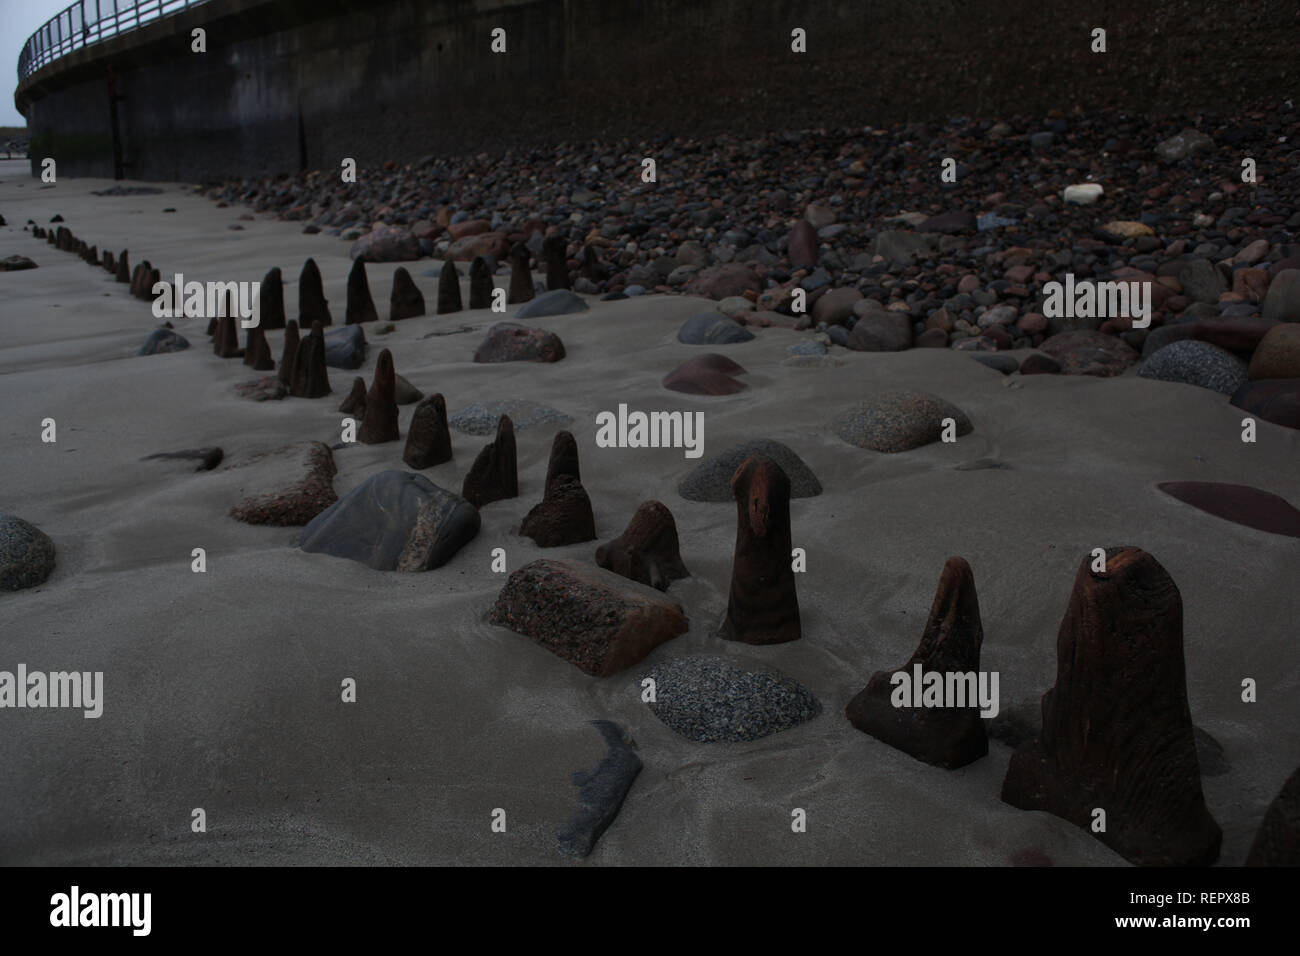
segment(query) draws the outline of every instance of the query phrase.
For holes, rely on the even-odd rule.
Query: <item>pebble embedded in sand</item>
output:
[[[754,455],[759,455],[772,459],[781,467],[790,483],[790,497],[795,498],[813,497],[822,494],[822,485],[813,472],[792,449],[782,443],[767,439],[756,439],[737,444],[701,462],[678,485],[678,494],[689,501],[728,502],[735,500],[731,482],[737,470],[744,461]]]
[[[574,423],[573,418],[549,406],[534,402],[516,399],[495,400],[497,401],[471,403],[458,411],[449,419],[450,426],[468,435],[491,435],[496,431],[500,417],[506,414],[512,421],[514,430],[521,432],[534,427],[555,425],[560,428],[566,428]]]
[[[363,326],[353,323],[324,331],[325,362],[328,367],[350,370],[359,368],[365,361],[368,347]]]
[[[944,701],[944,706],[919,706],[921,688],[913,686],[911,706],[894,706],[895,674],[902,673],[911,678],[919,664],[922,674],[939,673],[946,683],[948,674],[977,674],[976,686],[982,686],[979,676],[983,631],[973,575],[968,563],[961,557],[950,557],[944,565],[920,643],[909,659],[898,668],[875,672],[846,708],[846,715],[854,727],[924,762],[948,769],[960,768],[988,754],[988,743],[978,698],[966,700],[966,706],[956,707],[953,701]]]
[[[1082,560],[1058,636],[1056,684],[1043,697],[1043,724],[1036,739],[1013,754],[1002,788],[1002,800],[1021,809],[1047,811],[1087,830],[1093,825],[1095,808],[1105,809],[1106,829],[1095,836],[1135,865],[1207,866],[1217,859],[1223,834],[1205,804],[1188,700],[1184,662],[1183,607],[1178,589],[1162,566],[1146,552],[1131,548],[1106,548],[1104,572],[1093,572],[1091,554]]]
[[[796,680],[771,669],[747,669],[732,658],[710,655],[696,655],[670,659],[651,668],[643,677],[654,681],[655,700],[647,704],[656,717],[681,737],[700,743],[747,742],[785,731],[813,719],[822,712],[821,704],[811,692]]]
[[[289,395],[289,389],[275,375],[261,377],[252,381],[234,383],[233,389],[240,397],[256,401],[282,400]]]
[[[543,317],[588,311],[589,307],[580,295],[567,289],[559,289],[545,292],[524,304],[515,314],[516,319]]]
[[[12,591],[33,587],[46,581],[54,569],[56,552],[53,541],[37,527],[12,514],[0,513],[0,589]]]
[[[662,385],[667,389],[687,394],[712,395],[727,395],[743,391],[748,386],[732,376],[739,374],[746,374],[746,370],[736,362],[718,353],[707,353],[685,361],[663,377]]]
[[[731,483],[737,506],[736,538],[727,610],[718,634],[721,638],[752,644],[774,644],[801,639],[801,624],[794,575],[791,564],[790,480],[778,463],[762,455],[753,455],[742,463],[733,476]]]
[[[832,424],[837,434],[843,441],[858,447],[891,454],[908,451],[939,440],[943,437],[945,419],[952,419],[956,437],[973,431],[973,425],[962,411],[942,398],[928,393],[905,389],[894,389],[881,392],[838,415]]]
[[[732,344],[746,342],[755,338],[754,334],[732,319],[714,312],[709,312],[690,317],[680,328],[677,334],[678,341],[684,344],[697,345],[709,344],[714,345]]]
[[[1300,512],[1280,496],[1248,486],[1238,484],[1190,481],[1160,483],[1157,487],[1163,492],[1204,512],[1234,523],[1265,532],[1300,538]]]
[[[182,350],[189,347],[189,341],[172,329],[164,327],[158,327],[151,332],[135,355],[140,356],[162,354]]]

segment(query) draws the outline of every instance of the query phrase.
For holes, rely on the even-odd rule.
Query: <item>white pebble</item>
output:
[[[1086,183],[1067,186],[1063,193],[1064,202],[1083,205],[1092,204],[1103,195],[1104,189],[1099,183]]]

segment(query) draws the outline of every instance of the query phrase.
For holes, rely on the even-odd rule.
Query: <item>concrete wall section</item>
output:
[[[52,154],[64,175],[113,175],[105,73],[111,67],[119,78],[122,144],[129,178],[196,181],[336,168],[345,155],[361,164],[594,137],[648,139],[661,132],[701,135],[940,118],[961,114],[983,116],[1113,107],[1139,112],[1208,109],[1225,113],[1263,99],[1300,98],[1294,45],[1300,30],[1293,0],[1176,0],[1146,5],[1058,0],[452,0],[213,0],[205,5],[55,61],[22,83],[14,95],[31,128],[33,167]],[[208,53],[190,52],[190,30],[199,25],[208,31]],[[809,53],[790,53],[790,31],[806,28]],[[508,53],[489,52],[490,31],[506,28]],[[1090,52],[1090,31],[1106,28],[1108,53]]]

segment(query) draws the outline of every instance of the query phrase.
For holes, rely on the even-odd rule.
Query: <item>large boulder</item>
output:
[[[419,241],[408,229],[402,227],[379,224],[369,233],[356,240],[350,250],[351,259],[375,262],[408,261],[421,258],[423,254]]]
[[[1269,286],[1261,307],[1261,313],[1264,318],[1285,322],[1300,322],[1300,268],[1283,269],[1275,274]]]
[[[720,300],[733,296],[738,296],[749,290],[756,292],[762,289],[763,284],[749,266],[738,262],[734,262],[712,266],[701,270],[689,284],[687,291],[692,294]]]
[[[422,475],[388,469],[371,476],[312,521],[303,531],[299,545],[303,551],[329,554],[363,563],[377,570],[426,571],[442,566],[478,533],[481,524],[478,510],[459,496],[436,485]]]
[[[640,662],[652,649],[689,629],[681,607],[653,589],[606,570],[575,560],[539,559],[513,572],[498,597],[488,620],[525,636],[593,676],[608,676]]]
[[[913,343],[913,332],[912,323],[907,313],[870,308],[857,322],[849,333],[847,343],[850,349],[862,351],[901,351],[911,348]]]
[[[1272,327],[1262,338],[1252,357],[1249,367],[1249,378],[1253,380],[1276,379],[1300,379],[1300,322],[1287,322]]]
[[[509,254],[511,245],[505,233],[495,231],[460,238],[452,242],[444,254],[445,259],[460,261],[471,261],[477,257],[491,257],[496,261],[503,261]]]
[[[509,322],[503,322],[493,325],[474,354],[473,361],[477,363],[496,363],[518,361],[527,361],[548,363],[560,361],[566,354],[563,343],[557,335],[546,330]]]

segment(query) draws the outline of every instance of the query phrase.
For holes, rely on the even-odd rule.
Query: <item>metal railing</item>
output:
[[[202,4],[208,0],[79,0],[48,21],[29,38],[19,56],[18,75],[20,82],[45,65],[73,51],[130,31],[148,23]]]

